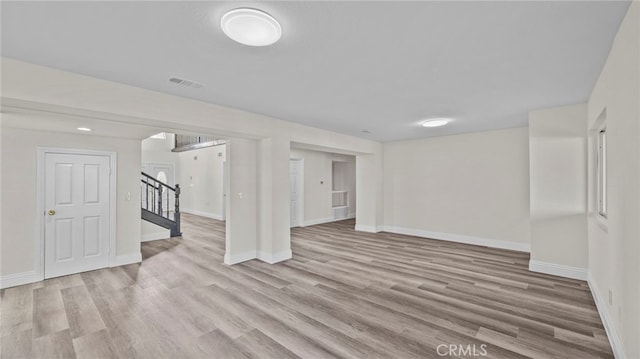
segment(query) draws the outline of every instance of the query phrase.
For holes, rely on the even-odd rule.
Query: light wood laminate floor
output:
[[[142,243],[143,263],[89,272],[3,290],[1,294],[1,358],[207,358],[429,358],[450,353],[445,345],[463,346],[468,357],[484,354],[493,358],[612,358],[612,352],[591,295],[585,282],[533,273],[527,270],[529,254],[385,233],[374,234],[354,232],[352,220],[291,230],[294,259],[273,266],[256,260],[233,266],[222,265],[224,250],[224,222],[184,214],[183,237]]]

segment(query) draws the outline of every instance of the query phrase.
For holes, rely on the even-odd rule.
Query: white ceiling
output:
[[[629,4],[615,1],[453,2],[383,1],[257,2],[8,2],[2,1],[2,56],[267,115],[285,120],[375,140],[386,141],[525,126],[529,110],[586,101],[608,54],[613,38]],[[283,38],[273,46],[261,48],[243,46],[225,37],[218,24],[223,12],[241,6],[261,8],[282,22]],[[455,122],[443,128],[428,129],[418,126],[421,120],[435,116],[452,116]],[[201,89],[178,86],[167,81],[174,76],[204,83]]]

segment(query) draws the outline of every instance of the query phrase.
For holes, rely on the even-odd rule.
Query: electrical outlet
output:
[[[611,289],[610,288],[608,294],[609,305],[612,306],[613,302],[613,293]]]

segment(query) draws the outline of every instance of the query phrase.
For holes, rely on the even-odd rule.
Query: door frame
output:
[[[222,221],[226,221],[227,216],[226,212],[227,206],[226,200],[229,187],[228,184],[227,171],[228,173],[228,161],[225,159],[222,163],[222,204],[221,219]]]
[[[37,280],[44,280],[45,274],[44,270],[45,256],[44,245],[45,247],[45,223],[44,219],[46,214],[45,201],[45,168],[46,164],[45,159],[46,154],[86,155],[101,156],[108,157],[110,165],[109,184],[109,267],[115,267],[117,262],[116,259],[117,248],[116,237],[117,177],[117,153],[112,151],[107,151],[65,148],[45,147],[37,147],[36,193],[36,199],[37,203],[36,207],[35,260],[35,269]]]
[[[299,172],[296,180],[298,183],[299,194],[298,197],[298,222],[296,226],[292,226],[289,228],[298,227],[305,227],[304,220],[304,204],[305,206],[304,197],[304,158],[290,158],[288,162],[294,161],[299,164]],[[291,184],[289,184],[290,189],[289,194],[290,196],[291,188]]]
[[[174,187],[177,181],[176,178],[176,163],[168,162],[142,162],[141,167],[143,167],[146,165],[153,167],[154,165],[161,166],[168,166],[172,168],[173,176],[172,181],[166,181],[169,182],[173,182]],[[168,183],[166,183],[170,185],[172,184]]]

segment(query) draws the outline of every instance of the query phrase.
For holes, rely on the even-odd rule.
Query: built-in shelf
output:
[[[355,163],[345,160],[337,159],[332,161],[331,203],[333,216],[335,220],[339,220],[348,218],[350,213],[355,209],[351,202],[351,196],[355,196]]]
[[[344,190],[332,190],[332,208],[335,220],[336,219],[346,218],[349,211],[349,196],[348,191]]]

